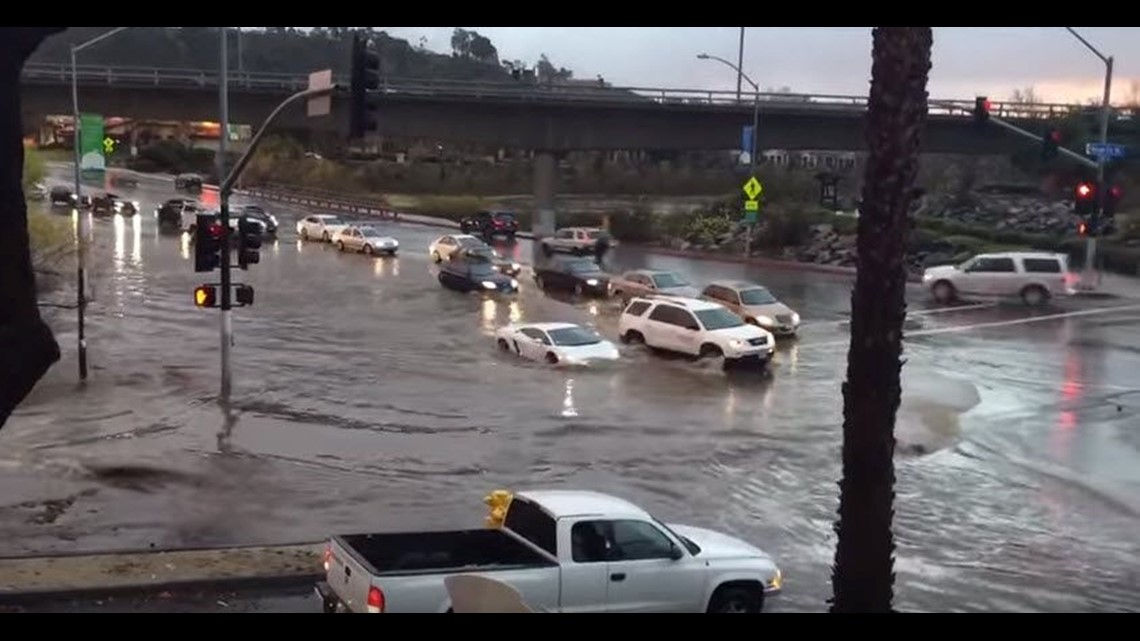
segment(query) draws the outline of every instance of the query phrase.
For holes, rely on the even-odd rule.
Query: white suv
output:
[[[747,324],[738,316],[719,304],[706,301],[675,297],[633,298],[622,313],[619,322],[619,334],[623,343],[643,343],[650,347],[700,358],[723,358],[726,367],[735,364],[752,363],[763,366],[769,362],[775,350],[775,339],[771,333],[756,326]]]
[[[923,284],[937,301],[944,303],[952,302],[960,297],[991,298],[1019,297],[1029,306],[1039,306],[1053,296],[1072,295],[1077,278],[1069,270],[1067,256],[1063,254],[1032,252],[1011,252],[978,255],[962,264],[928,268],[924,273]]]

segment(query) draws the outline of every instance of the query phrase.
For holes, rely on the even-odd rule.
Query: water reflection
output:
[[[565,418],[574,418],[579,416],[575,406],[573,390],[574,390],[574,378],[568,378],[565,383],[565,392],[561,416]]]
[[[180,237],[180,255],[183,260],[190,260],[191,256],[191,235],[184,233]]]
[[[392,276],[398,276],[398,261],[373,260],[374,275],[378,278],[383,279]]]
[[[482,301],[481,309],[482,327],[485,332],[489,334],[493,333],[496,329],[497,313],[497,302],[493,299],[487,298]]]
[[[142,228],[140,216],[137,214],[131,218],[132,232],[132,239],[131,266],[137,269],[142,267]]]
[[[523,319],[522,307],[518,301],[512,301],[509,305],[509,318],[511,323],[520,323]]]
[[[113,218],[114,238],[113,255],[114,273],[121,273],[125,271],[126,239],[126,224],[125,220],[120,214],[116,214]]]

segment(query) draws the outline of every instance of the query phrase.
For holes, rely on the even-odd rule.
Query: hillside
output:
[[[215,69],[219,63],[218,29],[206,27],[136,27],[115,36],[81,54],[81,65],[94,65],[202,69]],[[351,28],[318,27],[306,32],[290,27],[264,27],[243,31],[241,38],[241,68],[246,72],[305,73],[330,67],[339,73],[348,73]],[[459,39],[453,38],[456,51],[445,55],[414,46],[407,41],[390,36],[382,31],[371,31],[382,58],[382,71],[389,76],[458,79],[511,80],[510,65],[499,64],[497,52],[487,39],[473,32],[458,30]],[[76,27],[47,40],[31,58],[32,63],[70,63],[70,45],[85,41],[107,31],[110,27]],[[238,68],[238,44],[236,35],[231,35],[229,57],[232,70]],[[478,42],[480,46],[472,48],[471,42]]]

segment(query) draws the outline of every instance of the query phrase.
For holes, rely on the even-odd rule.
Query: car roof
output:
[[[645,510],[623,499],[593,491],[549,490],[538,490],[514,493],[516,497],[532,502],[543,508],[555,519],[583,516],[634,517],[645,519],[652,518]]]
[[[449,234],[441,237],[441,238],[450,237],[457,240],[466,239],[482,240],[477,237],[473,235],[469,234]]]
[[[659,303],[666,303],[685,308],[691,311],[700,311],[721,308],[722,305],[708,301],[698,299],[676,296],[655,295],[651,297],[635,297],[630,302],[641,301],[655,305]]]
[[[760,289],[768,289],[768,288],[757,283],[739,280],[721,280],[719,281],[714,281],[709,283],[708,286],[717,286],[735,290]]]
[[[998,252],[979,254],[976,256],[977,258],[984,257],[1020,258],[1059,259],[1068,259],[1066,254],[1051,252],[1014,252]]]
[[[537,329],[546,332],[562,329],[568,329],[580,326],[574,323],[552,322],[548,322],[546,323],[522,323],[513,325],[515,329],[522,329],[526,328]]]

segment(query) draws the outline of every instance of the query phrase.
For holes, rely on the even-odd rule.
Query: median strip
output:
[[[158,592],[199,587],[214,589],[254,588],[303,583],[320,577],[324,543],[295,545],[229,548],[203,550],[127,552],[123,553],[0,559],[0,604],[12,604],[82,595]]]

